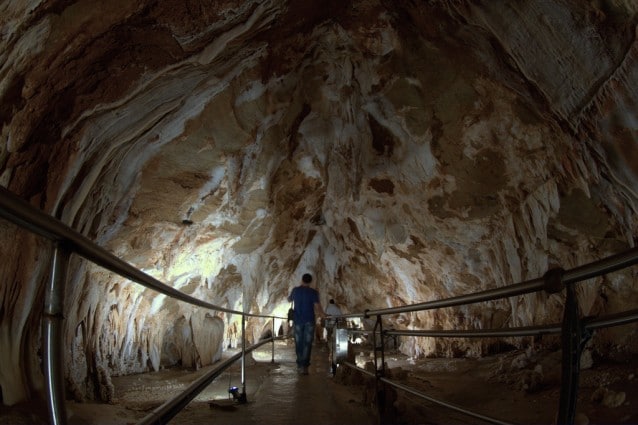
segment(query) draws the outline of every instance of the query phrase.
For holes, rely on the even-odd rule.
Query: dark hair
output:
[[[331,304],[335,304],[335,303],[334,299],[330,299],[329,303]]]
[[[302,276],[302,281],[307,284],[311,283],[312,281],[312,276],[308,273],[307,273]]]

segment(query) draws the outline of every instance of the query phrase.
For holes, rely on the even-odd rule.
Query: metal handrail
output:
[[[532,336],[554,333],[561,334],[563,347],[561,385],[561,394],[557,417],[558,423],[573,423],[578,383],[578,371],[581,351],[587,341],[591,336],[591,331],[600,328],[627,324],[638,321],[638,310],[631,310],[596,318],[591,317],[581,318],[572,284],[638,264],[638,246],[624,252],[568,270],[554,269],[547,272],[543,277],[503,287],[445,299],[397,307],[373,310],[367,310],[362,314],[347,314],[335,316],[335,318],[364,317],[376,316],[379,325],[382,315],[426,310],[463,305],[545,290],[550,294],[566,289],[565,314],[562,323],[548,325],[511,328],[464,330],[378,330],[370,331],[355,329],[347,329],[351,333],[367,333],[371,332],[385,336],[458,337],[509,337]],[[502,422],[432,398],[409,387],[391,381],[384,377],[384,364],[378,369],[376,352],[380,350],[383,358],[383,341],[378,348],[375,337],[375,367],[378,371],[373,374],[347,362],[343,363],[375,377],[380,382],[384,382],[410,393],[473,417],[479,418],[495,423]]]
[[[242,351],[239,355],[242,360],[242,383],[244,383],[244,362],[245,354],[244,325],[246,316],[273,319],[284,319],[288,318],[278,316],[247,313],[218,306],[190,296],[167,285],[122,260],[99,246],[65,224],[34,207],[0,185],[0,217],[50,240],[55,243],[50,282],[46,289],[43,319],[43,361],[47,392],[49,396],[48,404],[52,425],[58,425],[66,423],[66,410],[64,404],[64,391],[63,376],[60,365],[63,359],[61,340],[63,313],[64,286],[69,255],[75,252],[90,261],[132,281],[170,297],[190,304],[225,313],[242,315]],[[194,392],[202,381],[198,380],[192,387]],[[177,404],[182,408],[186,405],[181,403],[188,397],[183,397]]]
[[[342,318],[357,317],[367,317],[375,315],[384,315],[427,310],[457,306],[521,295],[538,291],[546,288],[545,279],[542,277],[506,286],[448,298],[396,307],[368,310],[362,313],[346,314],[338,316]],[[634,247],[623,252],[565,271],[562,276],[562,284],[571,284],[602,275],[627,267],[638,264],[638,247]]]
[[[585,329],[589,330],[593,330],[601,328],[624,325],[638,321],[638,309],[630,310],[624,312],[612,314],[598,318],[586,318],[583,320]]]
[[[563,323],[549,325],[494,329],[462,330],[397,330],[369,331],[358,329],[347,329],[349,333],[367,333],[378,332],[385,336],[452,337],[507,337],[540,336],[547,334],[555,334],[563,332]],[[481,419],[491,423],[507,425],[507,423],[463,408],[453,404],[433,398],[408,386],[390,380],[384,377],[361,368],[350,362],[345,361],[341,363],[390,385],[429,401],[472,417]],[[638,309],[612,314],[601,317],[588,317],[583,320],[583,328],[589,331],[601,328],[624,325],[638,321]]]
[[[564,272],[562,279],[563,283],[568,284],[579,282],[591,278],[596,277],[634,265],[638,263],[638,247],[634,247],[620,253],[580,266],[571,269]]]
[[[411,336],[434,337],[450,337],[454,338],[469,337],[507,337],[530,336],[538,336],[546,334],[561,333],[561,324],[553,324],[555,325],[532,326],[508,328],[488,329],[464,330],[385,330],[382,334],[390,336]]]
[[[526,294],[538,291],[544,289],[545,285],[543,278],[539,278],[506,286],[448,298],[407,305],[399,307],[395,307],[371,310],[367,310],[363,313],[355,315],[357,317],[363,317],[377,315],[384,315],[427,310],[457,306],[475,303]]]
[[[284,317],[247,313],[218,306],[193,297],[165,284],[117,257],[60,221],[34,207],[5,188],[0,186],[0,216],[20,226],[54,241],[63,242],[68,245],[69,250],[73,251],[86,259],[119,275],[172,298],[194,305],[217,311],[253,317],[287,319]]]
[[[390,336],[411,336],[434,337],[466,338],[479,337],[508,337],[541,336],[547,334],[552,334],[561,333],[562,329],[562,323],[555,323],[555,324],[532,326],[505,328],[482,329],[466,330],[397,330],[389,329],[383,331],[383,335]],[[608,315],[601,317],[588,317],[584,319],[584,327],[588,330],[593,330],[608,327],[626,325],[634,322],[638,322],[638,309]],[[357,330],[348,330],[352,333],[369,333],[373,331]]]

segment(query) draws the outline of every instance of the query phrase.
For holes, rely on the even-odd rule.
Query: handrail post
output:
[[[62,348],[61,339],[63,335],[64,307],[64,296],[68,265],[70,254],[68,249],[60,243],[55,243],[51,265],[51,273],[49,283],[46,288],[43,318],[43,350],[44,372],[46,383],[47,401],[50,417],[50,423],[54,425],[61,425],[66,423],[67,419],[65,404],[64,381],[64,353]]]
[[[373,336],[373,340],[375,349],[374,351],[375,367],[375,373],[377,377],[381,377],[385,376],[385,369],[384,346],[383,335],[382,316],[377,314],[377,318],[375,324]],[[381,356],[381,368],[379,368],[378,361],[377,352],[380,352]],[[377,339],[377,330],[378,328],[379,342]]]
[[[272,317],[272,346],[271,359],[271,363],[274,363],[275,353],[275,317]]]
[[[373,333],[374,355],[375,371],[377,395],[377,405],[380,419],[384,424],[388,411],[388,406],[386,406],[386,396],[385,385],[381,380],[385,375],[384,339],[383,334],[382,316],[379,313],[376,320]],[[381,355],[381,368],[378,364],[378,355],[379,351]]]
[[[241,325],[242,348],[241,363],[241,374],[242,392],[239,397],[238,401],[243,404],[247,402],[246,389],[245,366],[246,346],[245,323],[245,314],[242,314]]]
[[[564,425],[570,425],[574,423],[578,391],[579,379],[580,359],[582,350],[586,343],[591,338],[591,334],[585,327],[581,319],[578,303],[575,295],[575,291],[572,285],[566,285],[566,296],[561,338],[562,342],[561,387],[559,406],[556,421],[557,424]]]

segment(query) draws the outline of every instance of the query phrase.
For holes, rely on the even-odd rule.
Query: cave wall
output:
[[[636,153],[637,7],[630,1],[483,2],[333,1],[162,2],[9,2],[2,5],[0,64],[0,184],[156,278],[182,291],[229,309],[285,315],[287,294],[304,272],[312,272],[324,303],[332,297],[349,312],[432,300],[536,278],[555,265],[570,268],[635,246],[638,158]],[[155,370],[164,365],[202,366],[219,358],[219,348],[239,344],[240,316],[196,311],[77,259],[73,259],[66,299],[67,380],[75,398],[109,398],[109,376]],[[1,254],[0,379],[4,404],[13,404],[41,392],[38,328],[51,245],[0,221]],[[398,315],[392,319],[399,328],[492,328],[557,322],[563,309],[561,295],[535,294],[455,309]],[[583,314],[604,314],[636,307],[636,271],[629,269],[577,287]],[[422,341],[405,341],[401,349],[411,355],[482,355],[492,341]],[[601,332],[596,341],[602,353],[612,347],[638,351],[635,327]],[[256,341],[267,324],[263,319],[248,319],[248,340]]]

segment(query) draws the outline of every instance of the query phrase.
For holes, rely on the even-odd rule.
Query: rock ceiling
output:
[[[630,0],[562,1],[300,1],[83,1],[0,2],[0,184],[151,275],[187,293],[228,308],[259,313],[284,313],[287,293],[305,271],[315,274],[323,303],[333,297],[349,312],[431,300],[535,278],[554,266],[571,267],[635,246],[637,231],[638,150],[636,145],[638,88],[637,5]],[[75,258],[66,301],[68,381],[83,396],[89,377],[145,371],[179,360],[186,365],[209,364],[218,354],[216,346],[236,343],[238,318],[193,310]],[[3,402],[14,403],[28,397],[41,386],[38,367],[39,321],[51,245],[2,221],[0,353],[7,368],[0,371]],[[540,294],[436,313],[426,312],[396,316],[396,326],[409,328],[517,326],[555,322],[561,310],[561,297]],[[627,270],[578,289],[584,314],[620,311],[637,304],[636,272]],[[412,355],[484,352],[487,343],[405,342],[401,349]],[[250,322],[251,338],[260,337],[264,323]],[[611,333],[615,341],[630,345],[631,338]],[[188,334],[190,345],[178,339]]]

